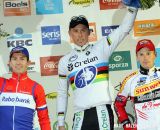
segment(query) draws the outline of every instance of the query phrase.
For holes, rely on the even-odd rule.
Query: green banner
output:
[[[131,60],[130,51],[116,51],[118,52],[113,52],[113,53],[110,58],[109,63],[109,71],[113,71],[126,70],[131,70],[132,68],[131,64]]]

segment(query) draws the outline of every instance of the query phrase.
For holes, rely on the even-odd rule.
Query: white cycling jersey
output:
[[[66,111],[67,105],[68,96],[67,94],[69,87],[69,86],[73,89],[74,99],[74,112],[78,112],[100,105],[107,104],[111,104],[111,96],[110,98],[108,79],[109,79],[108,70],[108,65],[109,57],[110,57],[112,53],[118,45],[124,38],[127,34],[128,35],[133,26],[134,21],[137,13],[137,9],[133,9],[135,10],[129,10],[126,15],[121,25],[108,36],[103,38],[97,42],[93,44],[88,44],[86,45],[82,48],[77,47],[74,49],[69,53],[60,59],[58,68],[59,78],[58,94],[57,101],[57,107],[59,126],[64,125],[64,119]]]
[[[115,103],[115,108],[120,122],[124,125],[128,124],[130,122],[128,118],[127,114],[125,110],[126,102],[129,97],[134,104],[134,108],[136,117],[136,121],[134,125],[133,124],[134,130],[160,130],[160,115],[159,117],[160,109],[160,70],[154,67],[149,70],[148,71],[142,68],[141,67],[140,72],[137,71],[133,73],[126,77],[122,83],[120,91],[117,96]]]

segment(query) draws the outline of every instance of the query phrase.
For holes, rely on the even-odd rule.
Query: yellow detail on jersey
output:
[[[119,93],[121,93],[123,90],[127,81],[132,77],[138,73],[138,71],[137,71],[135,72],[134,72],[127,76],[123,81],[120,87],[120,89]]]
[[[148,84],[146,84],[142,86],[135,88],[134,93],[135,96],[139,96],[147,93],[158,88],[160,88],[160,80],[157,80]]]
[[[107,37],[107,41],[110,46],[112,42],[111,41],[109,37]]]

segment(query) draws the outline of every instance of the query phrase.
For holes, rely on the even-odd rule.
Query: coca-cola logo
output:
[[[44,64],[44,69],[58,69],[58,62],[48,62]]]

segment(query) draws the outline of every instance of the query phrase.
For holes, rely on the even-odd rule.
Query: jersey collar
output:
[[[150,75],[157,71],[157,70],[154,65],[151,69],[146,69],[141,66],[140,67],[140,73],[144,75]]]
[[[12,78],[18,80],[23,80],[27,78],[28,76],[27,77],[27,72],[20,74],[18,78],[18,74],[14,72],[12,72]]]
[[[87,49],[92,45],[88,43],[82,46],[79,46],[75,44],[74,44],[73,48],[74,46],[74,50],[76,50],[78,52],[82,52],[87,50]]]

